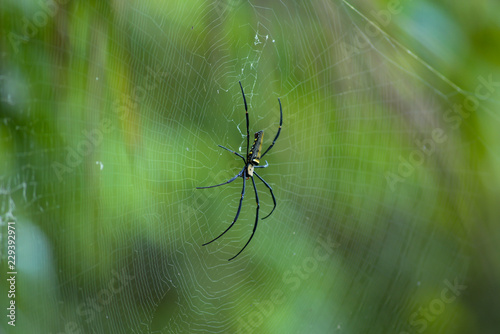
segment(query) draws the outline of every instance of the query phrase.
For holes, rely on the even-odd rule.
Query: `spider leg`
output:
[[[242,86],[241,81],[239,81],[240,86],[243,97],[246,114],[246,120],[247,138],[247,155],[248,157],[249,149],[249,120],[247,104],[244,92]]]
[[[269,166],[267,161],[266,159],[266,164],[263,166],[254,166],[254,168],[267,168]]]
[[[223,183],[211,186],[201,187],[196,187],[196,189],[204,189],[216,187],[224,185],[232,182],[237,178],[241,176],[244,171],[246,167],[244,167],[238,174],[229,180]]]
[[[270,191],[273,201],[274,205],[272,211],[266,216],[261,219],[265,219],[268,217],[272,214],[276,207],[276,200],[271,187],[267,182],[254,171],[254,175],[256,175],[264,184]]]
[[[256,218],[252,233],[249,239],[242,249],[234,256],[227,261],[229,261],[235,258],[245,249],[252,239],[254,235],[257,228],[258,223],[259,207],[259,200],[257,191],[255,183],[253,176],[251,176],[252,181],[255,194],[257,207],[256,208]]]
[[[267,149],[261,156],[262,159],[266,153],[273,147],[278,137],[279,137],[282,125],[282,108],[281,103],[279,98],[278,98],[280,109],[280,122],[278,130],[276,135],[272,143]]]
[[[242,206],[242,202],[245,194],[246,174],[245,172],[243,175],[243,186],[240,200],[238,209],[235,217],[233,221],[227,229],[214,239],[202,245],[203,246],[207,245],[213,242],[219,238],[223,235],[234,225],[238,218]],[[244,168],[242,172],[246,171],[245,170]]]
[[[246,163],[245,158],[243,156],[236,152],[225,147],[221,145],[217,145],[220,147],[238,156],[243,159],[244,163]]]

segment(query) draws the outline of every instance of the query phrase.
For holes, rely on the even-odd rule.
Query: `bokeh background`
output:
[[[1,249],[0,296],[2,333],[496,333],[500,327],[500,260],[499,256],[500,122],[500,4],[492,0],[469,2],[445,1],[274,1],[232,0],[210,1],[139,1],[3,0],[0,5],[0,233]],[[228,261],[247,242],[255,221],[254,192],[249,182],[239,220],[229,232],[209,246],[200,246],[220,234],[231,223],[238,205],[243,180],[216,189],[194,189],[228,180],[242,168],[242,160],[216,146],[221,144],[243,154],[246,150],[244,107],[238,81],[243,85],[249,107],[250,133],[264,129],[264,146],[269,145],[279,123],[278,97],[283,105],[283,130],[274,148],[266,156],[270,166],[259,173],[273,187],[279,206],[267,220],[260,220],[254,239],[238,258]],[[8,298],[8,222],[16,226],[16,297]],[[272,209],[272,198],[258,179],[261,217]],[[11,299],[16,301],[16,327],[9,325],[6,309]]]

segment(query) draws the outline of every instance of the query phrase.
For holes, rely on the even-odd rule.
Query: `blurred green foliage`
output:
[[[7,271],[7,221],[16,221],[17,233],[16,329],[3,320],[0,325],[4,332],[43,333],[190,332],[245,333],[494,333],[498,326],[500,278],[498,211],[500,176],[498,123],[500,38],[497,1],[461,3],[454,1],[303,2],[206,1],[89,2],[85,1],[3,1],[0,7],[0,152],[1,278]],[[251,133],[263,129],[267,146],[276,130],[279,118],[277,97],[283,102],[284,129],[273,151],[266,155],[270,166],[260,173],[274,188],[279,207],[268,220],[260,221],[254,240],[236,261],[226,262],[245,243],[254,224],[255,205],[250,181],[238,224],[218,242],[200,247],[229,226],[238,205],[241,181],[219,188],[196,191],[194,187],[224,182],[242,169],[241,160],[215,146],[220,144],[244,154],[246,141],[243,103],[237,82],[241,79],[249,105]],[[273,203],[265,187],[258,183],[261,214],[267,214]],[[8,281],[1,279],[0,304],[8,305]],[[474,97],[479,102],[470,113],[465,108]],[[480,99],[478,89],[488,95]]]

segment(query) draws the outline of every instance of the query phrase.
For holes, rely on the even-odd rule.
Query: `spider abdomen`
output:
[[[263,138],[264,133],[262,130],[255,133],[255,138],[252,146],[248,154],[247,161],[247,163],[250,163],[255,166],[259,165],[260,161]]]

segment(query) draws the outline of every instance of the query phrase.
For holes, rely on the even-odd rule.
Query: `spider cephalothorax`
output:
[[[216,240],[226,233],[236,222],[240,213],[243,199],[245,194],[245,184],[247,179],[251,177],[255,194],[257,206],[256,211],[256,219],[252,233],[249,239],[242,249],[237,254],[228,260],[236,258],[246,247],[250,242],[254,235],[258,224],[259,206],[259,202],[257,190],[253,176],[257,176],[270,191],[274,205],[271,211],[264,219],[270,216],[276,207],[276,200],[271,187],[268,183],[255,172],[254,168],[264,168],[268,167],[267,160],[265,166],[260,166],[260,161],[264,156],[274,145],[280,133],[282,125],[282,109],[280,99],[278,99],[280,110],[280,124],[276,135],[272,143],[261,156],[261,152],[264,132],[260,131],[256,132],[253,144],[249,151],[249,121],[248,110],[245,95],[240,81],[239,83],[243,97],[246,114],[246,126],[247,132],[246,136],[247,140],[247,155],[246,159],[240,154],[234,151],[220,145],[218,146],[240,157],[245,164],[242,170],[235,176],[226,182],[217,185],[204,187],[197,187],[197,189],[203,189],[221,186],[232,182],[239,177],[243,177],[243,186],[238,208],[235,218],[228,228],[217,237],[202,245],[204,246],[209,244]]]

